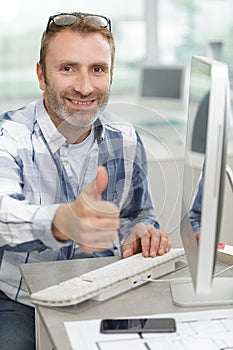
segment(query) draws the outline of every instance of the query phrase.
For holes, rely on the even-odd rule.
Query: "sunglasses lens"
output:
[[[76,22],[77,18],[75,15],[69,14],[71,15],[68,14],[64,15],[59,15],[55,17],[54,16],[53,22],[54,20],[55,25],[60,26],[68,26],[74,24]]]
[[[101,27],[106,27],[108,26],[108,22],[107,19],[103,18],[105,17],[93,16],[87,16],[89,15],[85,16],[85,19],[94,24]]]
[[[46,32],[48,31],[51,23],[53,23],[57,26],[70,26],[76,22],[78,18],[82,18],[84,20],[92,23],[100,27],[107,28],[108,26],[110,31],[111,31],[110,20],[104,17],[96,15],[92,15],[81,13],[75,13],[67,14],[69,13],[65,14],[58,14],[50,18],[47,27]]]

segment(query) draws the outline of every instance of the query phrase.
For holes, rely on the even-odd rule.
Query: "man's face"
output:
[[[37,73],[40,84],[40,88],[44,91],[45,106],[51,118],[57,127],[64,120],[73,125],[80,127],[89,127],[96,119],[105,106],[108,101],[111,82],[111,50],[107,41],[98,33],[89,34],[85,36],[79,34],[68,30],[60,32],[49,43],[46,59],[46,77],[44,76],[39,63],[37,66]]]

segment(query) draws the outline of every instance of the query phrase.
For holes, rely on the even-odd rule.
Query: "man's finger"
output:
[[[101,198],[102,193],[106,188],[108,184],[108,173],[106,168],[102,166],[98,167],[95,180],[85,188],[84,193],[85,194],[89,195],[87,196],[95,200],[100,200]]]

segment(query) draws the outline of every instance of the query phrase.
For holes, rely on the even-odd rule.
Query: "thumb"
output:
[[[100,200],[102,192],[105,190],[108,184],[108,173],[106,168],[102,166],[99,166],[97,170],[96,177],[94,181],[90,184],[89,184],[85,190],[85,193],[92,197],[92,198],[96,200]]]
[[[96,179],[95,181],[96,185],[96,191],[99,196],[101,196],[102,193],[106,188],[108,184],[109,179],[108,178],[108,173],[106,168],[102,166],[99,166],[97,170]]]

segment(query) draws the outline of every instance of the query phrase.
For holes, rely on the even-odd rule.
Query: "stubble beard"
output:
[[[73,91],[67,90],[63,91],[61,95],[58,95],[53,87],[47,84],[45,92],[47,99],[47,105],[48,113],[59,120],[67,123],[74,126],[83,128],[87,128],[91,126],[96,120],[105,108],[109,100],[109,91],[105,92],[97,92],[97,98],[98,104],[92,107],[87,110],[76,110],[67,104],[66,100],[66,96],[72,96],[73,99],[81,99],[83,98],[88,99],[89,96],[83,96]]]

